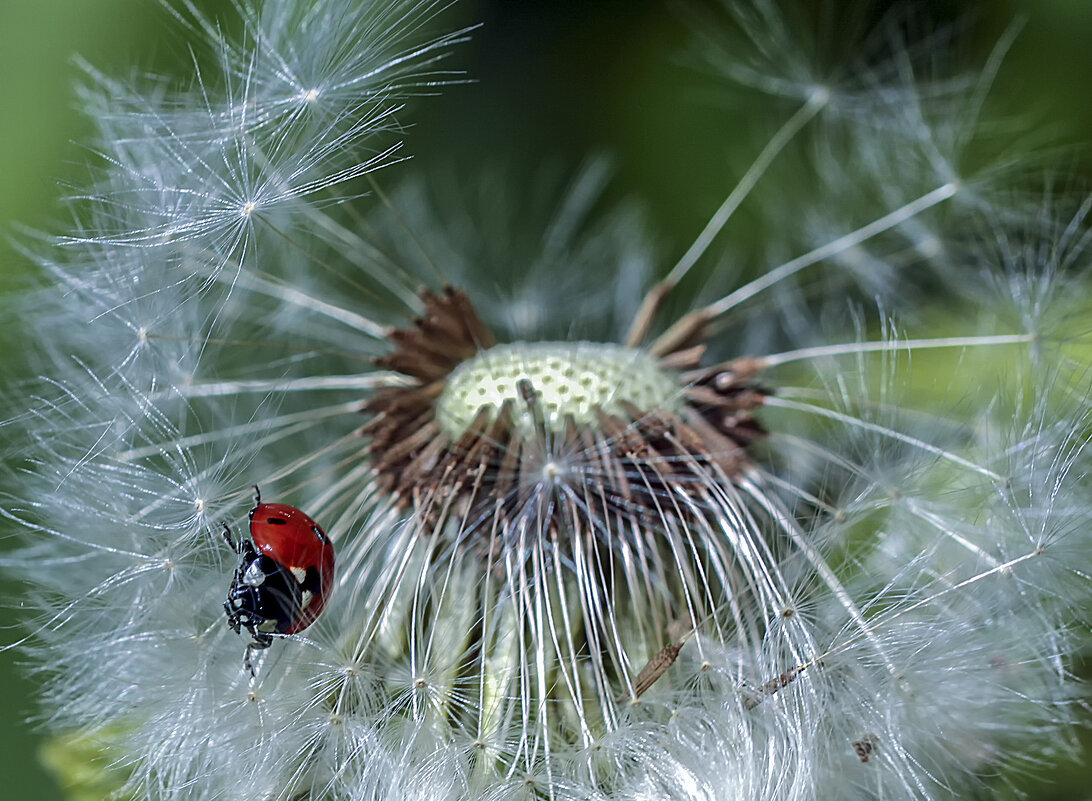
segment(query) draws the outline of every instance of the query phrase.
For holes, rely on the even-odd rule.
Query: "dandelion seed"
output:
[[[684,643],[679,642],[670,644],[657,653],[637,675],[633,683],[633,691],[632,700],[636,702],[666,671],[675,662]]]
[[[877,737],[873,734],[865,734],[858,740],[853,742],[853,748],[862,763],[867,763],[872,759],[876,750],[877,742]]]

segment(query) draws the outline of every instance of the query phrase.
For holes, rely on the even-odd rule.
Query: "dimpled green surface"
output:
[[[595,423],[598,410],[610,415],[626,417],[625,405],[629,404],[643,411],[663,410],[677,411],[681,404],[677,377],[659,367],[655,358],[645,352],[616,345],[584,342],[570,343],[518,343],[496,346],[461,364],[453,371],[437,405],[437,419],[445,431],[454,437],[461,436],[484,406],[497,413],[507,399],[513,401],[516,425],[525,430],[533,429],[534,421],[520,392],[519,383],[526,380],[534,390],[547,428],[554,431],[560,430],[565,416],[577,423]]]

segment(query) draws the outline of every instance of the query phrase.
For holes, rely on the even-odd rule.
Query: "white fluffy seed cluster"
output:
[[[967,77],[942,71],[944,35],[892,46],[916,26],[897,16],[889,36],[816,33],[810,15],[781,13],[792,0],[716,1],[691,31],[690,51],[739,103],[757,140],[732,144],[740,178],[689,253],[662,254],[657,227],[627,206],[610,210],[602,161],[544,181],[522,180],[487,151],[448,185],[432,170],[414,180],[398,146],[409,96],[432,93],[453,75],[437,60],[464,36],[430,32],[447,0],[240,0],[241,25],[218,25],[175,3],[201,70],[175,92],[167,79],[128,85],[93,72],[83,98],[98,127],[95,185],[75,200],[76,229],[35,253],[47,285],[8,303],[35,375],[6,395],[0,521],[23,548],[0,558],[35,614],[29,639],[56,748],[91,796],[161,801],[304,799],[311,801],[944,801],[1064,754],[1084,697],[1072,677],[1075,655],[1087,652],[1092,543],[1089,375],[1089,205],[1028,196],[1026,176],[980,165],[1011,127],[978,124],[993,66]],[[660,370],[645,351],[589,342],[652,342],[679,322],[671,310],[701,319],[710,370],[744,355],[763,365],[762,439],[739,472],[698,451],[642,449],[640,426],[561,438],[529,426],[508,452],[483,439],[458,452],[430,425],[437,415],[455,435],[484,405],[524,404],[521,379],[542,399],[553,431],[568,416],[587,425],[625,405],[673,409],[682,378]],[[256,483],[264,500],[299,506],[328,531],[339,555],[336,587],[316,623],[257,654],[254,678],[241,665],[246,641],[228,628],[223,605],[236,558],[224,545],[223,523],[244,535]],[[460,287],[499,342],[550,341],[495,347],[458,370],[435,410],[438,377],[418,362],[401,374],[375,365],[392,350],[392,327],[429,316],[420,288]],[[404,390],[414,367],[427,378],[404,401],[406,439],[375,455],[361,435],[361,404]],[[375,463],[386,454],[437,479],[392,493]],[[645,338],[625,334],[657,289],[668,291]]]
[[[516,425],[526,433],[532,433],[537,423],[520,391],[520,383],[525,382],[534,392],[547,430],[558,432],[567,417],[577,424],[595,424],[599,413],[626,418],[626,403],[643,411],[676,411],[680,405],[678,380],[660,367],[652,356],[642,351],[608,343],[572,342],[520,343],[494,346],[456,367],[437,403],[436,415],[441,427],[456,439],[465,431],[484,407],[494,409],[494,416],[506,402],[511,402]]]

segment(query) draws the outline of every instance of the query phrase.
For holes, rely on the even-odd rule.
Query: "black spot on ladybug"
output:
[[[266,520],[267,523],[277,525],[287,525],[288,521],[282,518],[275,518],[271,517]]]

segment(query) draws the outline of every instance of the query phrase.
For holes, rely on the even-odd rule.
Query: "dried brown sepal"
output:
[[[768,392],[755,382],[761,364],[755,359],[745,357],[710,368],[693,370],[682,376],[688,382],[684,393],[688,406],[707,421],[710,426],[741,447],[745,447],[766,434],[765,430],[751,412],[762,405]]]
[[[379,390],[365,402],[362,411],[372,417],[362,430],[370,439],[368,450],[377,469],[382,488],[409,498],[420,493],[424,478],[435,482],[434,472],[450,442],[435,421],[435,403],[444,388],[447,377],[457,365],[495,343],[492,335],[477,316],[466,293],[446,286],[440,294],[424,288],[421,293],[425,314],[413,320],[410,327],[392,330],[388,337],[395,347],[391,353],[376,360],[377,364],[415,379],[416,383]]]
[[[474,356],[478,351],[491,347],[495,342],[492,334],[477,315],[466,293],[448,286],[440,294],[424,288],[421,293],[425,311],[424,315],[414,319],[412,327],[392,330],[387,337],[396,347],[392,353],[375,360],[379,365],[418,379],[433,380],[445,377],[460,363]]]
[[[654,355],[662,358],[668,355],[703,343],[706,338],[709,324],[715,316],[707,309],[699,309],[683,317],[655,340],[648,350]]]
[[[741,359],[704,369],[699,366],[705,345],[685,336],[676,348],[659,353],[663,370],[680,375],[681,409],[641,409],[621,401],[618,414],[593,409],[594,422],[577,423],[565,417],[558,430],[548,431],[538,389],[527,378],[518,382],[519,395],[498,408],[486,406],[478,410],[468,428],[457,436],[450,434],[436,417],[437,404],[455,367],[495,343],[464,292],[447,287],[441,292],[422,291],[424,314],[406,327],[391,331],[392,352],[377,363],[414,379],[404,385],[382,389],[366,401],[362,410],[372,417],[362,430],[369,439],[367,450],[383,488],[430,519],[456,507],[468,520],[462,536],[474,536],[475,521],[514,520],[532,499],[549,497],[551,481],[565,482],[579,494],[589,491],[601,508],[594,511],[595,520],[576,517],[594,513],[577,505],[544,502],[544,531],[556,531],[574,526],[600,531],[603,513],[616,521],[658,521],[665,515],[700,514],[701,502],[678,504],[679,487],[694,487],[696,494],[709,478],[736,478],[751,466],[748,445],[765,433],[751,412],[761,405],[766,394],[754,381],[760,365],[755,359]],[[551,453],[565,461],[565,469],[551,474]]]

